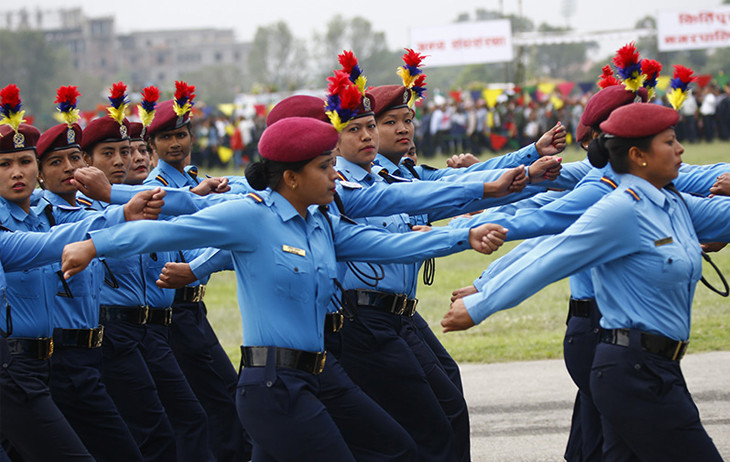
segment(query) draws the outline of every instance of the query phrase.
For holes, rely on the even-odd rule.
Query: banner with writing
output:
[[[513,57],[511,26],[509,20],[501,20],[470,22],[462,22],[441,26],[419,27],[412,28],[410,32],[410,44],[413,49],[428,56],[424,61],[425,67],[447,66],[511,61]]]
[[[730,6],[703,9],[688,9],[669,12],[659,12],[657,20],[657,38],[659,51],[670,51],[724,47],[730,46]]]

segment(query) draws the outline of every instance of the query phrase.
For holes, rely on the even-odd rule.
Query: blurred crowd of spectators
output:
[[[483,101],[439,96],[418,107],[415,122],[415,141],[419,155],[428,158],[438,154],[449,155],[456,153],[494,154],[517,149],[535,141],[546,131],[560,121],[571,135],[569,142],[575,142],[575,132],[585,104],[593,94],[589,93],[559,101],[552,99],[544,101],[527,98],[523,95],[505,95],[491,108]],[[265,127],[265,115],[260,113],[251,116],[237,115],[229,117],[216,113],[195,118],[193,128],[196,142],[192,162],[203,167],[243,168],[248,163],[258,159],[257,143]],[[681,118],[676,130],[679,141],[691,143],[730,139],[730,101],[728,87],[722,90],[712,84],[690,93],[680,112]],[[665,100],[657,99],[656,104],[668,104]]]

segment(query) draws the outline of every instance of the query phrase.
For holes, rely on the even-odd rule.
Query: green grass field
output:
[[[465,332],[442,334],[439,321],[448,309],[451,291],[469,284],[494,260],[514,247],[518,243],[507,243],[495,255],[485,256],[472,251],[437,259],[435,283],[431,286],[421,285],[418,290],[419,312],[426,318],[445,346],[458,362],[498,362],[558,358],[562,356],[562,339],[564,333],[568,299],[570,293],[567,279],[550,285],[515,308],[495,314],[480,325]],[[728,300],[709,291],[702,284],[698,284],[694,304],[690,352],[730,349],[730,308]],[[231,272],[215,274],[208,287],[206,301],[209,311],[208,316],[221,342],[236,366],[240,358],[241,322],[237,306],[235,275]],[[701,164],[729,161],[730,143],[688,145],[684,157],[685,162]],[[730,278],[730,248],[712,255],[715,262]],[[569,148],[563,155],[565,162],[583,159],[584,152],[577,149]],[[704,274],[709,280],[720,286],[713,270],[705,263]],[[435,166],[445,166],[445,158],[429,159],[428,163]],[[227,172],[218,171],[211,173],[222,174]]]

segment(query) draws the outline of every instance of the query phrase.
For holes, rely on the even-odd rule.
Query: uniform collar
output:
[[[386,169],[388,173],[393,174],[396,170],[400,171],[398,166],[396,165],[386,157],[383,155],[378,153],[375,159],[375,163],[376,163]]]
[[[336,169],[347,173],[348,179],[352,179],[358,182],[362,182],[368,179],[368,177],[372,178],[372,175],[360,166],[348,160],[341,156],[336,157]]]
[[[180,172],[175,168],[163,160],[158,158],[158,163],[157,167],[160,171],[162,173],[172,181],[169,182],[174,182],[175,184],[184,186],[190,183],[194,183],[191,177]]]
[[[3,223],[4,225],[10,217],[17,223],[25,222],[33,226],[37,225],[37,216],[32,206],[27,214],[21,207],[16,204],[7,200],[7,199],[0,197],[0,201],[1,207],[4,213],[2,213]]]
[[[671,192],[657,189],[656,187],[647,181],[637,176],[630,174],[619,175],[621,186],[626,189],[630,188],[636,192],[641,198],[645,198],[656,204],[658,207],[664,208],[667,200],[667,194],[672,194]]]
[[[265,203],[269,206],[281,217],[282,221],[286,222],[298,216],[300,217],[298,212],[289,201],[276,191],[272,191],[267,197],[264,197]]]

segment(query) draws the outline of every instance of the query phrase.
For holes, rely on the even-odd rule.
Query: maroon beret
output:
[[[307,117],[288,117],[272,124],[265,129],[258,144],[258,148],[262,157],[270,160],[282,162],[298,162],[312,159],[334,149],[337,143],[339,135],[332,125],[316,119]]]
[[[313,96],[303,95],[295,95],[285,98],[274,106],[266,117],[266,125],[269,126],[282,119],[290,117],[307,117],[316,119],[329,123],[329,119],[325,113],[325,100]]]
[[[580,122],[585,125],[591,127],[596,127],[602,122],[607,119],[610,113],[617,108],[635,102],[646,102],[647,98],[647,90],[643,87],[636,93],[625,89],[624,85],[613,85],[601,90],[590,98],[581,117]]]
[[[587,126],[580,122],[579,122],[576,129],[576,141],[580,143],[581,142],[590,134],[590,127]]]
[[[601,123],[600,127],[603,132],[607,134],[622,138],[641,138],[655,135],[675,125],[679,119],[679,115],[677,111],[668,107],[651,103],[635,103],[623,106],[613,111],[610,115],[607,120]]]
[[[74,123],[70,128],[65,124],[56,125],[42,133],[37,144],[37,158],[40,159],[48,152],[66,149],[73,147],[79,147],[82,139],[82,129],[78,124]]]
[[[83,131],[81,143],[81,149],[89,154],[95,145],[101,142],[111,142],[128,140],[129,136],[130,124],[126,117],[121,125],[111,117],[106,116],[91,121]]]
[[[26,124],[20,124],[17,133],[10,125],[4,124],[0,126],[0,153],[6,153],[17,152],[30,149],[35,150],[37,142],[40,136],[40,131],[34,126]]]
[[[143,129],[144,127],[142,123],[136,122],[130,122],[129,137],[131,141],[144,141]]]
[[[191,112],[188,112],[182,116],[178,116],[173,107],[173,100],[168,100],[160,103],[156,106],[154,118],[148,127],[145,135],[147,139],[154,137],[159,132],[174,130],[182,127],[189,123]]]
[[[374,98],[373,110],[376,117],[377,117],[389,110],[397,109],[405,107],[408,107],[408,102],[411,95],[411,91],[402,85],[385,85],[370,89],[369,92]]]

